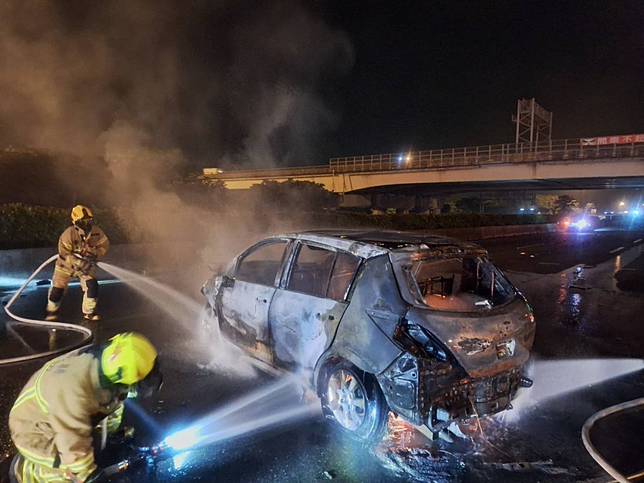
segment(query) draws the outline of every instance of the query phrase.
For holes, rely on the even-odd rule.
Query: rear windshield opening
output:
[[[461,312],[471,312],[490,308],[506,303],[514,297],[515,291],[512,285],[494,265],[485,258],[479,257],[465,257],[436,260],[420,260],[412,263],[408,268],[410,288],[425,305],[437,310]]]

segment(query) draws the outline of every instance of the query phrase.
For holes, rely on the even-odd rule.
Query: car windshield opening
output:
[[[483,257],[463,257],[461,258],[435,259],[422,259],[414,261],[405,267],[410,288],[418,300],[422,302],[429,307],[438,310],[460,312],[473,312],[494,307],[505,303],[514,297],[515,291],[512,285],[490,261]]]

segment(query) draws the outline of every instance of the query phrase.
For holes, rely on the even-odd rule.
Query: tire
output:
[[[325,372],[321,387],[320,396],[323,413],[329,422],[342,433],[359,442],[369,444],[377,443],[382,437],[387,427],[389,409],[375,376],[358,369],[353,365],[345,361],[341,361],[330,366]]]

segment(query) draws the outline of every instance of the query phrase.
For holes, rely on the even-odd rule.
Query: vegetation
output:
[[[554,210],[556,214],[561,215],[565,215],[569,214],[573,212],[578,208],[579,204],[577,200],[568,195],[564,194],[557,197],[554,203]]]
[[[345,212],[317,209],[305,209],[299,205],[295,213],[290,206],[270,211],[272,218],[290,220],[307,227],[371,227],[381,229],[410,230],[425,230],[447,228],[457,228],[544,223],[552,222],[552,216],[544,215],[451,214],[433,215],[407,214],[389,214],[375,215],[367,213]],[[69,209],[19,204],[0,205],[0,249],[40,247],[55,246],[60,234],[69,224]],[[128,238],[127,233],[135,233],[134,229],[127,231],[127,218],[123,212],[111,210],[97,210],[95,214],[101,226],[106,232],[113,243],[138,242],[143,241],[137,233],[136,239]],[[213,215],[216,215],[218,205],[214,205]]]
[[[0,204],[0,249],[21,248],[55,246],[62,231],[70,224],[69,209],[19,204]],[[117,214],[110,211],[100,210],[95,214],[100,220],[100,224],[109,234],[110,238],[114,243],[125,242],[126,238]]]
[[[323,184],[307,181],[297,181],[289,178],[287,181],[281,182],[270,180],[264,180],[261,184],[257,184],[251,187],[249,191],[252,196],[256,196],[261,203],[279,209],[288,209],[296,206],[300,209],[309,210],[316,209],[331,208],[335,207],[339,204],[340,198],[338,194],[328,191]]]

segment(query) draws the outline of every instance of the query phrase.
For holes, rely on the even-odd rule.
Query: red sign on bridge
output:
[[[581,141],[582,145],[600,145],[619,144],[623,144],[640,143],[644,142],[644,134],[633,134],[631,135],[620,135],[610,136],[591,138],[582,138]]]

